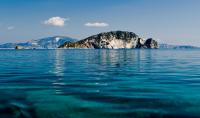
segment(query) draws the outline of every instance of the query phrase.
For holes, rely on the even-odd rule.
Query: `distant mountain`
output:
[[[85,39],[75,42],[67,42],[60,46],[59,48],[80,48],[103,49],[124,49],[141,48],[149,48],[154,49],[158,48],[158,44],[157,41],[151,38],[150,38],[146,40],[143,39],[134,33],[133,32],[121,31],[110,31],[112,32],[108,32],[100,33],[96,35],[91,36]]]
[[[163,44],[159,44],[159,48],[162,49],[200,49],[200,47],[193,46],[189,45],[177,45]]]
[[[53,37],[49,37],[36,40],[32,40],[27,42],[21,43],[8,43],[0,45],[0,48],[12,48],[12,49],[16,47],[17,46],[23,47],[25,49],[46,49],[57,48],[61,45],[67,42],[74,42],[78,40],[69,37],[59,36],[55,36]]]

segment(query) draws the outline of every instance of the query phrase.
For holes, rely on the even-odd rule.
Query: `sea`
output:
[[[99,49],[55,49],[50,50],[0,50],[0,118],[200,118],[200,49],[154,49],[150,50],[146,49],[121,49],[117,50]]]

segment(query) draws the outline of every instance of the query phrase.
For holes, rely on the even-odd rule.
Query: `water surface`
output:
[[[200,118],[200,50],[0,50],[0,118],[169,118]]]

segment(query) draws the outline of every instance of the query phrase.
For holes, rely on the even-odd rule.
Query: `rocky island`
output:
[[[157,41],[151,38],[145,40],[134,33],[133,32],[119,31],[112,31],[110,32],[106,32],[91,36],[85,39],[75,42],[67,42],[60,46],[58,47],[61,48],[81,48],[102,49],[126,49],[141,48],[156,49],[159,47]]]

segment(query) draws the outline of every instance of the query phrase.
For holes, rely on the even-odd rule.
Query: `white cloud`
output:
[[[16,27],[12,26],[10,26],[6,28],[8,29],[6,30],[12,30]]]
[[[92,22],[94,23],[89,22],[85,24],[85,26],[90,27],[108,27],[110,25],[108,23],[100,22]]]
[[[63,27],[65,25],[65,21],[66,21],[70,20],[65,18],[60,17],[56,16],[58,17],[52,17],[45,21],[44,22],[45,25],[49,25],[54,26]]]

